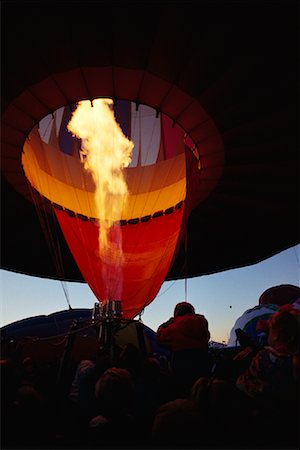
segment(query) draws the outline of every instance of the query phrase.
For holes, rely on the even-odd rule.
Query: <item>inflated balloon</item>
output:
[[[294,303],[298,299],[300,299],[300,287],[294,285],[288,284],[283,284],[281,285],[273,286],[264,291],[261,295],[259,299],[259,304],[262,305],[274,304],[279,305],[290,304]]]
[[[99,348],[99,342],[95,334],[95,330],[91,322],[91,309],[81,308],[56,312],[52,314],[27,318],[16,322],[11,323],[1,328],[1,334],[4,338],[2,348],[3,354],[9,353],[13,348],[18,346],[19,351],[18,354],[22,359],[29,356],[39,361],[57,361],[63,357],[66,341],[63,337],[70,333],[73,323],[77,324],[76,331],[74,338],[72,354],[72,360],[78,363],[83,359],[94,359],[96,353]],[[148,354],[155,353],[158,355],[168,355],[168,351],[164,348],[158,346],[154,331],[139,321],[131,321],[126,323],[126,326],[120,327],[114,335],[114,345],[120,349],[124,349],[129,344],[135,345],[140,351]]]
[[[228,343],[229,348],[230,347],[240,346],[236,334],[236,330],[240,329],[246,333],[256,344],[260,344],[263,341],[265,341],[265,334],[263,331],[262,336],[256,327],[259,320],[268,320],[278,309],[278,305],[268,304],[270,305],[259,305],[249,309],[244,312],[236,321],[230,332]]]
[[[183,129],[173,128],[170,119],[164,115],[156,116],[156,112],[151,108],[141,105],[137,112],[133,103],[123,101],[116,104],[116,119],[122,114],[121,125],[134,144],[130,166],[123,169],[128,191],[125,203],[122,194],[115,195],[108,193],[101,208],[97,210],[97,193],[91,171],[86,171],[82,160],[82,142],[74,137],[66,129],[71,118],[70,108],[62,108],[40,122],[39,127],[34,128],[25,144],[22,161],[25,173],[30,183],[42,196],[50,201],[73,256],[84,278],[91,288],[100,302],[105,304],[109,299],[121,300],[124,317],[129,319],[134,317],[155,298],[168,272],[179,237],[184,215],[184,203],[186,196],[186,161]],[[109,207],[115,200],[120,198],[123,206],[111,222],[111,226],[108,230],[108,248],[104,249],[104,243],[98,241],[99,230],[103,226],[99,217],[107,205],[107,215],[114,213]],[[108,151],[100,165],[99,178],[104,178],[106,162],[112,153],[112,144],[116,138],[112,134],[111,122],[108,131]],[[97,106],[90,106],[89,101],[87,106],[89,114],[95,112]],[[98,117],[94,128],[99,128],[103,119]],[[104,136],[105,130],[100,130],[100,137]],[[104,145],[100,142],[99,147]]]
[[[261,341],[265,340],[264,332],[260,331],[256,328],[258,320],[267,320],[277,311],[281,308],[292,308],[299,311],[300,293],[300,289],[298,286],[287,284],[283,284],[281,285],[273,286],[265,290],[259,297],[259,305],[253,307],[245,311],[236,321],[230,333],[228,344],[230,346],[234,346],[239,345],[236,335],[236,331],[239,327],[242,330],[257,343]]]
[[[256,263],[298,243],[298,160],[296,106],[297,69],[294,49],[297,39],[293,8],[282,4],[275,8],[251,2],[242,5],[223,3],[212,9],[210,2],[201,4],[201,12],[197,1],[186,7],[177,2],[168,6],[163,2],[140,4],[125,1],[121,4],[113,2],[94,2],[85,7],[80,4],[55,3],[45,12],[43,5],[5,2],[2,9],[4,32],[1,72],[2,77],[1,148],[2,201],[1,228],[1,268],[35,276],[74,281],[87,281],[100,300],[123,299],[125,316],[132,317],[154,298],[162,281],[203,275]],[[123,257],[119,258],[119,250],[108,255],[98,251],[99,218],[92,199],[95,189],[92,176],[84,171],[80,158],[82,143],[71,135],[66,127],[78,102],[87,101],[92,105],[99,97],[113,100],[117,122],[121,123],[124,135],[135,142],[131,165],[125,169],[130,193],[128,203],[119,220],[110,229],[108,236],[112,248],[123,249]],[[282,54],[278,65],[278,48],[290,49]]]

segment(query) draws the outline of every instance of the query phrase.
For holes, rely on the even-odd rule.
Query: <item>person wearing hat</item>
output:
[[[202,315],[196,313],[193,305],[187,302],[180,302],[175,306],[174,315],[166,322],[160,325],[156,334],[158,344],[165,346],[170,349],[172,354],[171,361],[171,368],[174,375],[175,381],[179,388],[185,392],[189,390],[198,377],[209,375],[211,366],[208,348],[208,344],[210,337],[207,319]]]

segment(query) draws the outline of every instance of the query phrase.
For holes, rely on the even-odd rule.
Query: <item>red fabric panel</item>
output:
[[[112,241],[114,234],[121,230],[124,261],[123,265],[113,264],[110,260],[104,261],[99,258],[98,239],[98,225],[90,221],[84,221],[76,217],[70,217],[65,211],[55,210],[56,215],[72,254],[84,278],[100,302],[108,299],[121,300],[124,318],[129,319],[133,318],[148,304],[155,298],[168,272],[176,246],[181,226],[184,209],[183,205],[180,210],[176,210],[171,214],[152,219],[147,222],[132,225],[130,224],[112,229],[109,237]]]
[[[43,104],[47,106],[51,111],[55,111],[57,108],[57,104],[60,107],[66,104],[68,100],[61,91],[59,87],[54,83],[56,82],[50,77],[34,85],[30,89],[31,93]]]
[[[113,71],[112,67],[96,68],[86,67],[82,67],[82,73],[88,87],[91,98],[94,99],[100,97],[108,97],[110,98],[114,96],[113,87]]]
[[[294,303],[296,300],[300,299],[300,287],[293,285],[285,284],[274,286],[269,288],[262,293],[259,299],[259,305],[264,305],[273,304],[281,306],[281,305]]]
[[[74,69],[72,72],[72,76],[70,77],[68,72],[59,73],[54,75],[53,77],[66,97],[70,102],[77,102],[78,96],[83,99],[89,98],[89,93],[85,84],[82,73],[80,69]],[[75,95],[76,92],[76,97]]]
[[[16,98],[14,102],[18,108],[28,114],[35,119],[35,123],[37,123],[44,117],[51,112],[47,106],[39,101],[30,91],[25,91],[20,94],[20,96]],[[30,128],[27,131],[29,134]]]
[[[155,75],[145,72],[139,93],[139,102],[148,105],[156,109],[160,110],[162,102],[168,93],[170,88],[170,83],[162,79],[157,78]]]
[[[138,99],[139,93],[139,88],[142,82],[143,76],[143,72],[141,71],[124,68],[114,67],[114,76],[115,84],[114,89],[116,98],[125,99],[129,100],[134,101]]]
[[[17,147],[19,142],[21,140],[25,141],[26,137],[26,133],[22,130],[18,130],[14,128],[10,125],[5,123],[3,123],[1,127],[1,137],[2,139],[5,144],[9,144]]]
[[[172,127],[173,122],[168,116],[162,115],[161,125],[162,127],[162,133],[164,141],[165,155],[166,159],[169,159],[185,151],[184,138],[185,131],[179,126]]]
[[[10,108],[8,108],[5,114],[5,123],[13,125],[14,129],[21,131],[25,131],[25,134],[28,129],[34,128],[35,124],[35,119],[24,111],[15,106],[15,104],[11,104]]]

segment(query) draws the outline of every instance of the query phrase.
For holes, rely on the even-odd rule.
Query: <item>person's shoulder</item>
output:
[[[89,360],[81,360],[79,364],[78,365],[77,372],[79,377],[82,378],[83,378],[90,375],[90,374],[94,372],[95,368],[95,364],[93,361]]]
[[[176,318],[171,317],[169,320],[161,324],[158,328],[157,332],[162,331],[160,330],[164,329],[173,324]]]
[[[197,314],[199,313],[195,314],[194,313],[194,318],[195,316],[196,320],[203,322],[207,322],[207,321],[206,317],[202,314]]]
[[[108,422],[107,418],[101,415],[99,415],[94,417],[93,417],[90,421],[88,425],[89,428],[100,428],[107,425],[108,423]]]
[[[175,317],[176,321],[175,324],[181,324],[186,326],[190,325],[194,327],[196,326],[198,327],[199,326],[203,327],[203,326],[207,327],[208,323],[206,319],[203,315],[199,314],[185,314],[187,315]]]

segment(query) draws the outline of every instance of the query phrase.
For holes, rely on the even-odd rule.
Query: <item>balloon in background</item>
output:
[[[239,346],[240,345],[237,339],[236,334],[236,330],[240,329],[243,331],[259,345],[265,338],[265,333],[259,334],[261,333],[257,331],[256,327],[258,320],[268,320],[278,309],[278,305],[259,305],[249,309],[244,312],[236,321],[232,329],[231,330],[228,342],[228,346],[231,347]]]
[[[258,320],[268,320],[277,311],[285,305],[290,305],[293,309],[300,310],[299,302],[300,300],[300,289],[298,286],[287,284],[280,285],[271,287],[264,291],[259,298],[259,305],[253,307],[245,311],[236,321],[230,333],[228,344],[228,346],[235,346],[239,345],[236,335],[236,331],[239,327],[243,331],[258,344],[262,344],[266,343],[266,333],[257,330],[256,328]]]

